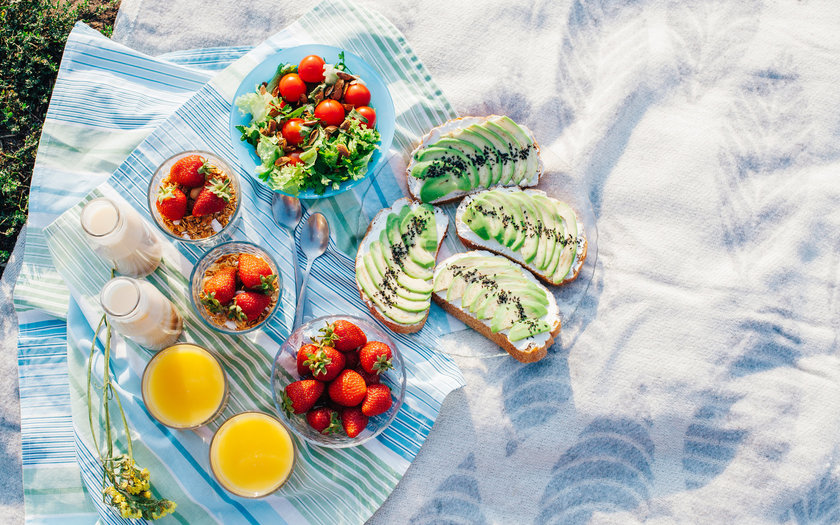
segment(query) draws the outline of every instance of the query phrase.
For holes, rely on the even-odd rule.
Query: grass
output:
[[[0,211],[0,276],[4,270],[18,234],[25,223],[28,209],[28,195],[35,155],[50,97],[67,37],[74,24],[81,20],[110,37],[120,0],[87,0],[70,2],[51,0],[0,0]]]

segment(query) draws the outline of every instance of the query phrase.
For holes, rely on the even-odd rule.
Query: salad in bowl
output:
[[[390,135],[385,145],[379,128],[372,90],[384,90],[388,102],[387,88],[379,81],[371,86],[348,66],[344,51],[339,51],[335,62],[331,63],[318,54],[310,54],[295,62],[280,62],[272,77],[256,85],[254,89],[235,98],[235,105],[245,123],[235,125],[241,142],[255,152],[259,162],[255,174],[273,190],[305,198],[331,195],[349,188],[353,182],[364,178],[380,148],[390,146]],[[392,118],[393,105],[385,111]]]

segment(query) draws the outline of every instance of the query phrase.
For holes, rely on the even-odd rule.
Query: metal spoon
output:
[[[301,247],[307,259],[306,267],[304,271],[296,308],[295,319],[292,331],[294,331],[301,323],[303,317],[306,295],[306,286],[314,260],[319,257],[326,251],[330,236],[330,229],[326,217],[322,214],[316,212],[310,216],[304,225],[301,234]]]
[[[299,264],[297,250],[295,239],[295,232],[302,215],[302,208],[299,199],[291,196],[285,195],[275,192],[272,199],[271,208],[273,217],[277,225],[281,227],[289,236],[294,274],[294,283],[296,298],[299,294],[300,287]]]

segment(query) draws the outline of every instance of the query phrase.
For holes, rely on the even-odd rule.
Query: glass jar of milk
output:
[[[135,277],[142,277],[150,274],[157,268],[161,260],[162,245],[158,237],[135,210],[127,206],[120,207],[110,199],[104,197],[91,200],[86,204],[81,213],[81,224],[96,253],[112,262],[120,274]]]
[[[181,334],[183,326],[182,317],[172,302],[148,281],[119,276],[112,279],[105,284],[100,294],[100,302],[112,326],[123,335],[133,340],[142,346],[154,350],[160,350],[173,344]]]

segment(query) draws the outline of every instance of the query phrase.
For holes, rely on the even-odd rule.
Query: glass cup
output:
[[[221,157],[210,152],[197,150],[192,150],[179,153],[165,160],[158,168],[151,178],[148,193],[148,202],[150,214],[159,229],[170,238],[190,244],[212,244],[230,239],[237,226],[241,213],[242,193],[239,178],[233,168]],[[161,215],[156,204],[158,192],[164,178],[168,177],[172,166],[179,160],[190,155],[198,155],[202,157],[209,163],[218,168],[228,176],[236,200],[234,210],[227,223],[212,234],[201,238],[191,238],[173,231]]]
[[[164,349],[151,358],[143,373],[141,391],[144,404],[152,417],[165,426],[177,429],[194,429],[211,423],[223,410],[226,405],[229,393],[227,377],[221,362],[215,354],[200,346],[190,343],[180,343]]]
[[[295,442],[285,425],[275,417],[261,412],[251,411],[237,414],[228,419],[218,428],[211,441],[209,453],[211,469],[216,480],[228,491],[238,496],[248,498],[259,498],[269,495],[282,487],[294,471],[297,453]]]
[[[111,262],[120,274],[132,277],[143,277],[152,273],[159,265],[161,260],[162,246],[159,238],[135,210],[127,206],[120,206],[112,200],[105,197],[90,200],[82,210],[80,220],[86,236],[96,253]]]

